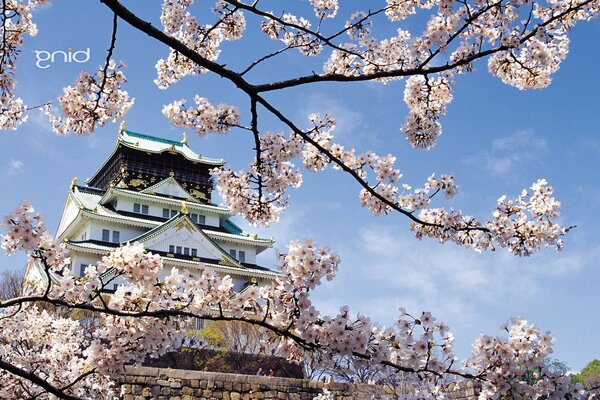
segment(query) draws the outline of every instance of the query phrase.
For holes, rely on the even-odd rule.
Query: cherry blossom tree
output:
[[[223,201],[253,224],[273,224],[289,204],[288,189],[302,186],[301,167],[317,173],[331,167],[357,183],[359,203],[377,215],[397,213],[406,217],[417,238],[428,237],[481,251],[502,248],[525,257],[545,247],[562,248],[562,238],[570,228],[557,224],[560,205],[547,181],[541,178],[514,200],[502,195],[488,219],[479,219],[457,210],[434,205],[457,194],[453,176],[434,173],[417,189],[404,182],[394,156],[346,148],[334,140],[335,115],[308,114],[305,121],[294,121],[268,95],[326,82],[335,83],[406,81],[403,98],[409,112],[400,130],[415,150],[428,150],[436,144],[457,77],[474,71],[473,62],[485,58],[490,74],[519,89],[546,88],[568,52],[568,32],[577,22],[595,17],[600,8],[599,0],[424,0],[381,0],[345,19],[339,17],[341,5],[337,0],[309,0],[302,15],[287,13],[280,4],[274,12],[258,1],[221,0],[209,5],[188,0],[164,0],[159,9],[161,26],[152,25],[117,0],[99,0],[114,15],[106,62],[94,72],[82,72],[54,103],[29,106],[15,95],[15,70],[25,34],[36,35],[35,9],[50,0],[4,0],[3,4],[0,67],[0,128],[15,130],[24,122],[30,109],[42,107],[57,135],[85,135],[122,116],[134,105],[126,87],[126,67],[114,59],[118,24],[127,24],[167,47],[168,53],[156,63],[156,87],[167,90],[185,77],[213,74],[236,86],[248,101],[243,105],[213,104],[200,93],[191,99],[173,99],[162,111],[171,124],[205,135],[243,129],[254,137],[254,156],[247,170],[215,169],[212,173]],[[310,241],[290,243],[288,253],[281,258],[281,275],[272,285],[235,293],[231,279],[205,269],[199,279],[175,268],[163,281],[157,276],[163,260],[132,243],[111,252],[98,265],[87,267],[84,278],[75,278],[68,269],[65,250],[50,237],[31,204],[23,204],[5,218],[2,246],[8,254],[23,250],[42,267],[48,279],[29,288],[22,296],[0,302],[0,374],[3,397],[112,398],[114,377],[129,363],[142,361],[147,355],[157,356],[181,344],[187,318],[247,322],[258,326],[288,358],[298,360],[307,352],[317,352],[324,363],[338,356],[351,357],[353,365],[366,364],[409,377],[408,391],[400,396],[409,399],[444,398],[447,386],[464,379],[482,384],[482,398],[586,398],[585,392],[569,385],[570,378],[548,368],[545,359],[552,351],[552,336],[520,318],[503,325],[501,336],[482,335],[473,345],[473,356],[461,364],[454,355],[450,329],[426,311],[415,316],[402,309],[393,328],[380,328],[365,315],[355,315],[345,306],[334,316],[325,316],[312,305],[311,294],[323,279],[333,279],[341,259],[333,252]],[[228,67],[227,60],[240,55],[227,53],[221,44],[243,38],[247,24],[259,24],[265,40],[279,43],[279,49],[248,61],[239,70]],[[271,82],[253,82],[250,72],[279,63],[283,54],[294,50],[305,56],[306,73]],[[51,315],[46,306],[58,306],[92,313],[101,318],[95,329],[83,335],[77,321]],[[427,17],[423,33],[405,31],[403,22],[414,16]],[[103,296],[104,288],[118,277],[128,282],[109,297]],[[377,25],[394,27],[393,36],[377,40]],[[285,131],[275,132],[263,122],[268,117],[278,120]],[[317,66],[315,55],[325,55],[327,61]]]

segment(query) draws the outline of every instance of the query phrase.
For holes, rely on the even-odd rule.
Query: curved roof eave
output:
[[[155,154],[160,154],[164,152],[176,152],[188,160],[214,166],[221,166],[225,163],[223,159],[214,159],[202,156],[197,154],[186,145],[182,143],[154,137],[127,130],[124,130],[120,132],[113,150],[100,167],[91,177],[87,179],[87,182],[92,181],[98,175],[113,156],[121,145],[135,150],[148,152]],[[136,142],[128,139],[129,137],[163,143],[169,146],[159,149],[155,149],[136,146]],[[128,138],[123,138],[125,134]]]

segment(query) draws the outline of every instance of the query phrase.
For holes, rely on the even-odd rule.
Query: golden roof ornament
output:
[[[119,126],[119,133],[121,133],[125,131],[126,129],[126,120],[123,120]]]
[[[70,190],[74,190],[73,189],[77,184],[77,179],[79,178],[75,177],[74,177],[71,182],[70,186]]]
[[[181,142],[185,145],[187,146],[188,144],[188,138],[186,133],[184,131],[182,134],[182,138]]]
[[[182,201],[181,206],[180,212],[185,215],[189,215],[189,211],[187,205],[185,201]]]

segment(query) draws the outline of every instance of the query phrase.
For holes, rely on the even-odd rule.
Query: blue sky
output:
[[[451,245],[441,245],[431,240],[417,241],[407,228],[407,220],[398,215],[375,217],[358,204],[358,187],[338,170],[316,174],[305,171],[303,188],[291,192],[292,204],[278,223],[259,232],[274,237],[281,252],[290,239],[311,237],[337,251],[343,260],[337,279],[321,287],[315,295],[322,310],[332,314],[345,303],[389,326],[401,305],[416,313],[427,309],[454,329],[458,356],[467,357],[472,342],[480,332],[496,334],[501,323],[513,316],[522,316],[556,335],[554,356],[577,370],[600,355],[597,339],[600,328],[599,218],[600,206],[600,126],[597,95],[600,91],[598,44],[600,24],[596,21],[579,24],[573,32],[570,53],[548,90],[519,91],[488,75],[485,63],[476,64],[477,72],[459,77],[437,147],[425,153],[413,150],[399,131],[406,114],[402,81],[383,86],[375,83],[317,85],[269,95],[271,101],[300,123],[310,112],[330,112],[339,122],[334,134],[341,143],[361,151],[369,149],[381,154],[394,153],[407,183],[418,187],[432,172],[454,174],[460,187],[458,197],[444,204],[485,219],[501,194],[515,195],[539,178],[546,178],[556,189],[556,196],[562,203],[561,223],[578,226],[566,238],[565,250],[559,254],[550,248],[529,258],[518,258],[503,251],[479,254]],[[5,214],[21,200],[30,199],[45,216],[51,231],[56,229],[69,184],[74,175],[82,181],[92,174],[113,148],[118,124],[110,124],[87,137],[58,137],[50,132],[44,117],[34,112],[18,131],[0,134],[0,210]],[[100,3],[62,0],[35,13],[40,35],[27,39],[17,69],[18,93],[30,105],[54,100],[64,86],[72,82],[81,68],[94,71],[106,56],[112,18]],[[164,92],[153,86],[155,60],[168,54],[165,48],[120,23],[116,56],[127,64],[128,89],[136,104],[126,117],[129,130],[175,139],[180,138],[182,130],[171,127],[161,113],[163,103],[200,94],[214,103],[227,102],[237,106],[247,118],[247,100],[220,78],[210,76],[188,79]],[[235,168],[245,167],[252,158],[252,139],[246,132],[234,132],[225,136],[190,137],[190,146],[203,155],[226,159]],[[253,82],[263,82],[272,77],[319,70],[319,58],[306,66],[302,57],[291,53],[275,65],[269,65],[250,76]],[[230,66],[242,66],[259,52],[276,45],[260,36],[260,45],[248,44],[258,36],[254,25],[247,41],[223,46],[222,60]],[[35,66],[34,50],[66,50],[90,50],[91,60],[85,64],[57,63],[44,70]],[[0,256],[0,270],[20,268],[25,258]],[[157,21],[159,1],[141,11],[145,18]],[[281,130],[281,126],[266,116],[259,122],[264,130]],[[263,256],[263,265],[273,265],[273,253]]]

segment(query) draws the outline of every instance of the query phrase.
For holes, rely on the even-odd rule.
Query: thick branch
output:
[[[80,400],[80,398],[69,395],[63,392],[63,390],[56,387],[52,385],[37,375],[31,372],[22,369],[0,358],[0,368],[12,374],[20,377],[29,381],[45,390],[50,393],[61,399],[68,400]]]

